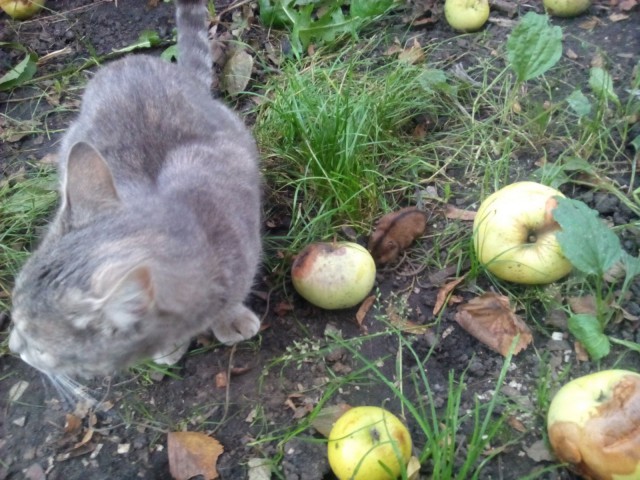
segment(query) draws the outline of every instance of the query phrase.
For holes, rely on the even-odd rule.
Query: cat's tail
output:
[[[205,0],[176,0],[176,20],[178,36],[178,64],[209,90],[211,86],[213,73],[212,64],[212,59],[208,37],[208,30],[207,26],[208,12]]]

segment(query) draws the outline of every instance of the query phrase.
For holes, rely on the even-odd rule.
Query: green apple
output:
[[[543,0],[544,7],[547,12],[552,15],[562,17],[571,17],[576,16],[586,11],[591,5],[591,0]]]
[[[368,406],[361,406],[350,409],[339,418],[331,429],[328,442],[328,459],[332,470],[339,480],[386,480],[397,479],[411,458],[412,441],[408,430],[400,420],[390,412],[380,407]]]
[[[563,462],[570,464],[571,468],[585,478],[595,480],[640,480],[640,373],[624,370],[606,370],[578,378],[564,385],[554,397],[550,405],[547,418],[547,427],[550,443],[558,458]]]
[[[338,242],[328,243],[321,242],[308,245],[303,251],[298,254],[292,265],[292,276],[293,286],[300,295],[311,303],[325,309],[337,309],[353,307],[362,301],[370,292],[374,285],[376,272],[375,262],[367,249],[353,242]]]
[[[485,24],[489,17],[490,9],[488,0],[445,0],[444,11],[446,20],[453,29],[464,32],[470,32],[478,30]]]
[[[0,0],[0,7],[3,10],[14,19],[23,20],[30,18],[44,6],[46,0]]]
[[[525,284],[544,284],[553,282],[567,275],[571,270],[571,264],[564,256],[555,234],[561,229],[552,216],[552,211],[557,205],[556,197],[563,197],[560,192],[552,188],[538,183],[526,181],[512,184],[495,192],[482,202],[474,220],[474,244],[478,260],[492,273],[503,280]]]

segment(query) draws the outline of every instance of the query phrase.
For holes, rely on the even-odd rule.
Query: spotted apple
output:
[[[310,303],[325,309],[339,309],[353,307],[362,301],[370,292],[374,285],[376,272],[375,262],[366,248],[354,242],[317,242],[309,245],[299,253],[293,263],[291,273],[293,285],[297,292]]]
[[[562,17],[571,17],[579,15],[587,10],[591,5],[591,0],[543,0],[543,4],[547,12],[552,15]]]
[[[400,419],[387,410],[376,406],[361,406],[352,408],[338,418],[330,432],[328,442],[328,459],[332,470],[339,480],[395,480],[406,467],[411,457],[412,441],[408,430]]]
[[[580,377],[565,384],[552,399],[547,416],[547,427],[550,443],[557,457],[584,478],[594,480],[640,480],[640,374],[626,370],[616,369],[602,371]]]
[[[450,26],[455,30],[465,32],[472,32],[480,29],[485,24],[489,17],[490,9],[488,0],[445,0],[444,9],[445,17]]]
[[[25,20],[31,17],[41,10],[44,5],[46,0],[0,0],[0,8],[14,19],[21,20]]]

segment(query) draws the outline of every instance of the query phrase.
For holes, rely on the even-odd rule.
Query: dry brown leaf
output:
[[[348,410],[353,407],[345,403],[338,403],[340,404],[325,407],[320,410],[310,423],[320,434],[328,438],[331,430],[335,422]]]
[[[228,384],[227,372],[225,371],[221,371],[215,375],[215,382],[216,388],[223,389],[221,388],[226,388]]]
[[[600,20],[598,18],[594,17],[590,17],[590,18],[584,21],[579,24],[579,27],[585,30],[589,30],[589,31],[593,30],[596,26],[600,24]]]
[[[573,313],[578,314],[590,314],[595,315],[597,312],[595,298],[591,295],[585,295],[587,296],[575,297],[568,297],[567,301]]]
[[[614,23],[629,19],[629,15],[620,13],[613,13],[608,17],[610,21]]]
[[[620,10],[625,11],[629,11],[640,4],[639,0],[623,0],[619,3],[618,7],[619,5]]]
[[[273,310],[276,315],[280,317],[282,317],[286,315],[290,312],[294,310],[294,308],[292,304],[286,301],[280,301],[279,303],[274,306]]]
[[[445,304],[449,295],[466,277],[464,274],[463,276],[446,283],[445,285],[440,288],[437,294],[436,301],[433,311],[433,315],[438,315]]]
[[[78,417],[72,414],[67,413],[65,416],[64,434],[70,434],[75,435],[80,433],[82,428],[82,420]]]
[[[424,61],[425,57],[424,51],[416,38],[414,38],[413,43],[410,47],[403,49],[400,53],[398,57],[399,60],[414,65],[420,63]]]
[[[397,54],[398,54],[403,51],[403,49],[399,42],[396,41],[389,47],[385,50],[384,55],[387,56],[391,56]]]
[[[445,211],[444,213],[446,218],[450,219],[454,219],[466,221],[472,221],[475,219],[476,213],[475,211],[466,210],[457,208],[452,205],[447,204],[445,207]]]
[[[420,461],[416,456],[411,456],[408,463],[406,467],[408,480],[420,480],[420,472],[421,468]]]
[[[568,48],[566,52],[566,55],[569,59],[574,60],[578,59],[578,55],[575,52],[575,51],[570,48]]]
[[[514,356],[527,347],[532,342],[532,335],[529,328],[513,310],[507,297],[490,292],[471,300],[466,304],[460,306],[455,316],[457,323],[470,334],[490,348],[507,357],[514,338],[519,335],[518,341],[513,352]]]
[[[515,430],[522,433],[528,431],[528,428],[518,419],[514,416],[513,417],[512,415],[507,418],[507,422],[509,426],[510,426]]]
[[[589,355],[583,344],[577,341],[575,342],[574,343],[574,348],[576,355],[576,359],[579,361],[585,362],[589,361]]]
[[[223,446],[214,438],[200,432],[169,432],[167,438],[167,444],[170,473],[175,480],[188,480],[195,476],[200,475],[206,480],[212,480],[218,478],[218,473],[216,467],[217,460],[224,450]]]
[[[391,212],[381,217],[377,224],[375,231],[371,234],[368,244],[368,248],[377,264],[382,265],[396,260],[402,252],[411,245],[414,241],[425,233],[426,227],[426,216],[424,212],[415,207],[407,207],[397,211]]]
[[[236,96],[245,90],[251,78],[254,60],[252,56],[242,49],[235,49],[226,62],[223,70],[221,79],[222,87],[231,97]]]
[[[371,295],[364,300],[358,309],[356,316],[356,320],[359,327],[361,327],[366,316],[369,311],[373,305],[376,299],[375,295]]]

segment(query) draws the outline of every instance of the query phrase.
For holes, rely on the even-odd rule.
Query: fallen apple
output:
[[[300,295],[311,303],[325,309],[337,309],[353,307],[362,301],[369,293],[374,285],[376,270],[375,263],[370,253],[363,247],[358,244],[350,242],[341,242],[325,243],[321,242],[311,244],[298,254],[292,266],[292,276],[293,286]]]
[[[548,412],[547,427],[550,443],[558,458],[567,463],[582,477],[593,480],[640,480],[640,374],[624,370],[607,370],[578,378],[564,385],[553,398]]]
[[[544,284],[553,282],[567,275],[571,271],[572,265],[564,256],[555,234],[561,229],[551,214],[557,203],[555,197],[563,195],[555,189],[538,183],[526,181],[512,184],[495,192],[482,202],[474,220],[474,244],[478,260],[492,273],[503,280],[526,284]]]
[[[485,24],[489,17],[490,9],[488,0],[445,0],[444,11],[446,20],[453,29],[464,32],[470,32],[478,30]]]
[[[586,11],[591,6],[591,0],[543,0],[544,7],[547,12],[552,15],[562,17],[571,17],[576,16]]]
[[[25,20],[31,17],[41,10],[44,5],[46,0],[0,0],[0,7],[10,16],[14,19],[21,20]]]
[[[339,480],[382,480],[397,479],[411,458],[412,441],[408,429],[396,416],[383,408],[371,406],[361,406],[352,408],[338,418],[330,432],[328,443],[328,459],[332,470]]]

